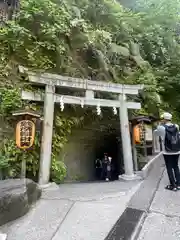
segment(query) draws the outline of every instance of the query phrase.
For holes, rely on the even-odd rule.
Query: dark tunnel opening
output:
[[[112,157],[111,174],[111,180],[117,180],[119,175],[123,173],[123,167],[122,154],[120,137],[120,133],[118,133],[115,131],[116,132],[102,134],[101,138],[99,140],[96,145],[95,150],[94,148],[95,152],[96,159],[98,159],[102,160],[104,157],[104,153],[107,153],[108,156]],[[97,179],[96,170],[94,174],[96,181]]]

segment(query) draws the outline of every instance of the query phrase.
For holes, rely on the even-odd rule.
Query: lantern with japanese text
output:
[[[34,112],[28,110],[24,110],[22,111],[14,112],[13,115],[18,117],[18,120],[16,126],[16,136],[15,134],[16,139],[16,143],[17,147],[25,151],[26,150],[30,149],[33,146],[35,137],[35,130],[36,132],[35,126],[36,120],[40,118],[40,115]],[[24,178],[26,175],[26,160],[24,159],[22,159],[21,173],[21,177]]]
[[[16,126],[16,144],[18,148],[23,149],[27,149],[31,148],[34,142],[35,134],[35,123],[33,121],[29,120],[22,120],[18,122]]]
[[[24,110],[22,111],[14,112],[13,115],[18,117],[18,121],[16,125],[16,144],[18,148],[26,150],[27,149],[31,148],[33,145],[35,137],[35,125],[37,118],[40,118],[40,115],[34,112],[28,110]]]

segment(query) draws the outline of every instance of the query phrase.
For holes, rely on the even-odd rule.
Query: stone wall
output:
[[[80,129],[75,131],[74,131],[72,135],[69,139],[69,141],[65,148],[63,153],[64,157],[64,161],[67,167],[67,176],[66,180],[68,181],[81,180],[89,180],[93,178],[94,164],[93,160],[95,159],[95,154],[94,149],[96,141],[95,139],[94,132],[90,130]]]

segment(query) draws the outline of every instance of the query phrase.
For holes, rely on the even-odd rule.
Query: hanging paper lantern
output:
[[[61,97],[60,100],[60,106],[62,112],[64,109],[64,104],[63,97]]]
[[[18,148],[22,149],[26,149],[31,148],[34,142],[35,134],[35,125],[33,121],[27,120],[21,120],[23,121],[19,121],[16,127],[16,144]]]

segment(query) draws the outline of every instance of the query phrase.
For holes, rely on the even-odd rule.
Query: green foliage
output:
[[[157,1],[153,0],[145,1],[139,0],[138,9],[141,13],[142,22],[141,25],[141,32],[138,36],[138,40],[140,43],[144,58],[147,59],[153,68],[154,73],[158,86],[157,92],[160,94],[162,101],[159,108],[169,111],[174,112],[177,120],[179,114],[180,100],[179,92],[180,88],[179,81],[180,71],[179,73],[180,66],[180,62],[179,60],[180,56],[179,33],[180,35],[179,28],[180,19],[179,14],[180,6],[180,2],[176,0],[172,0],[168,2],[164,0]]]
[[[51,171],[51,178],[54,182],[59,183],[61,183],[64,179],[66,175],[66,167],[63,161],[55,161],[53,158],[52,162]]]
[[[22,105],[21,96],[19,89],[15,88],[8,89],[6,88],[1,88],[0,91],[0,114],[6,116],[10,116],[15,109],[17,110],[17,109],[21,108]]]
[[[27,1],[23,0],[21,3],[21,10],[18,15],[16,22],[10,21],[5,28],[0,30],[0,35],[1,43],[0,50],[3,52],[2,57],[2,62],[11,60],[34,69],[38,69],[47,70],[53,72],[83,77],[90,76],[96,77],[97,80],[102,79],[123,82],[127,80],[124,74],[124,70],[127,75],[126,67],[131,67],[132,73],[144,63],[138,50],[135,55],[132,51],[133,43],[134,39],[133,35],[134,29],[141,20],[138,15],[125,10],[121,5],[112,0],[76,1],[61,1],[61,3],[51,0],[41,1],[29,0]]]
[[[26,160],[27,170],[27,176],[36,177],[39,169],[39,139],[36,135],[35,143],[32,149],[25,151],[18,149],[15,143],[14,139],[10,140],[4,140],[4,143],[2,147],[2,153],[5,158],[8,159],[9,169],[13,172],[13,176],[16,177],[20,177],[21,167],[21,163],[22,159],[25,159]]]
[[[9,167],[9,159],[5,159],[7,158],[3,155],[2,154],[1,152],[0,159],[0,168],[1,170],[6,169]]]

